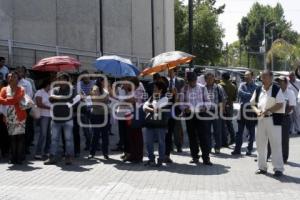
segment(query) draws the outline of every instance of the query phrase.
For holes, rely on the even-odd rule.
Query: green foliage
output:
[[[223,33],[224,31],[221,27],[218,22],[218,14],[222,13],[225,7],[223,6],[216,8],[215,7],[216,0],[194,0],[194,13],[193,24],[194,28],[193,33],[193,53],[196,57],[195,64],[207,65],[212,64],[212,65],[218,62],[222,55],[222,50],[221,52]],[[175,26],[176,50],[188,51],[188,8],[179,0],[175,0]]]

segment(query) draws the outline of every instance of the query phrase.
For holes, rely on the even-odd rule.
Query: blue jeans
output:
[[[209,145],[210,149],[213,148],[212,141],[212,135],[214,138],[215,144],[214,148],[217,149],[221,149],[222,143],[222,137],[221,128],[222,122],[220,118],[216,119],[207,121],[208,125],[209,139]],[[213,128],[213,133],[211,130],[212,126]]]
[[[255,137],[255,124],[254,124],[250,122],[249,123],[245,120],[239,120],[238,123],[238,131],[236,135],[236,143],[234,151],[239,153],[241,152],[241,148],[243,143],[243,138],[244,128],[246,127],[248,131],[249,136],[248,141],[248,145],[247,150],[248,152],[252,152],[253,148],[253,144]]]
[[[50,153],[52,156],[56,156],[58,151],[58,148],[62,132],[62,129],[65,137],[66,154],[67,156],[71,156],[74,155],[74,151],[73,132],[73,120],[70,120],[66,122],[59,123],[52,121],[51,126],[52,130],[51,141],[51,149]]]
[[[165,143],[165,139],[166,129],[164,128],[146,128],[145,131],[145,142],[149,160],[153,161],[155,160],[154,149],[154,141],[156,137],[155,138],[156,134],[158,139],[159,145],[159,160],[164,160],[165,156],[165,150],[166,148]]]
[[[90,152],[91,155],[95,155],[99,142],[100,136],[101,134],[102,142],[102,151],[103,155],[108,155],[109,136],[108,133],[108,123],[103,127],[92,127],[93,132],[92,136]],[[94,125],[98,125],[102,124],[104,120],[104,116],[100,115],[95,115],[91,114],[91,124]]]
[[[39,135],[36,147],[35,155],[40,155],[44,154],[45,155],[49,153],[51,138],[50,128],[51,118],[49,117],[41,116],[40,120],[39,118],[40,128]]]

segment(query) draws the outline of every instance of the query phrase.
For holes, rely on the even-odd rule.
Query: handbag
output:
[[[148,128],[164,128],[168,126],[168,122],[170,117],[170,113],[166,112],[162,112],[160,113],[147,113],[145,119],[145,127]]]
[[[31,114],[29,115],[35,119],[39,119],[41,116],[40,110],[35,104],[31,109],[29,114]]]
[[[32,99],[26,94],[25,94],[23,98],[20,102],[19,104],[21,109],[23,110],[27,110],[31,108],[35,105]]]

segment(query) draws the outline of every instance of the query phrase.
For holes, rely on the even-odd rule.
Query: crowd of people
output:
[[[289,154],[289,134],[300,134],[300,81],[295,77],[295,73],[291,72],[288,77],[282,76],[275,79],[271,71],[265,70],[260,75],[261,87],[254,82],[255,76],[251,70],[244,73],[244,82],[238,86],[233,83],[228,72],[223,73],[219,81],[214,72],[209,70],[204,72],[204,82],[198,83],[199,75],[194,72],[187,72],[184,78],[177,77],[177,68],[168,70],[166,77],[155,73],[152,80],[146,84],[137,77],[125,77],[121,79],[108,79],[103,73],[91,74],[86,71],[82,72],[79,77],[62,72],[49,76],[37,82],[29,78],[26,68],[21,66],[11,71],[5,64],[5,59],[0,56],[0,144],[2,159],[9,159],[10,164],[23,164],[28,154],[33,154],[35,160],[44,160],[45,165],[55,164],[64,158],[65,164],[69,165],[77,158],[81,156],[83,151],[88,152],[88,159],[92,159],[96,156],[97,150],[101,150],[104,158],[109,159],[110,150],[122,152],[121,159],[125,162],[141,163],[146,151],[148,157],[147,166],[159,166],[173,162],[171,154],[174,150],[179,153],[183,152],[185,131],[187,134],[191,158],[190,163],[199,163],[200,157],[205,165],[213,165],[209,155],[213,153],[221,154],[223,149],[235,144],[232,156],[241,155],[245,127],[247,131],[248,145],[245,155],[251,156],[254,150],[253,144],[255,140],[258,154],[258,174],[263,174],[267,172],[267,160],[272,159],[275,176],[281,176]],[[118,126],[118,142],[114,149],[109,149],[109,141],[112,134],[112,126]],[[158,143],[158,159],[155,158],[155,143]],[[236,102],[239,106],[237,114],[233,106]],[[233,122],[237,115],[237,128],[236,131]],[[82,143],[84,137],[84,148]]]

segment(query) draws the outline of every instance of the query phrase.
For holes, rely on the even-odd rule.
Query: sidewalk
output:
[[[82,158],[74,162],[73,166],[66,166],[62,163],[57,166],[46,166],[40,161],[30,161],[28,166],[20,166],[14,167],[5,163],[0,163],[0,200],[77,200],[126,199],[160,199],[183,199],[208,200],[212,199],[221,200],[243,199],[256,200],[262,199],[267,200],[294,200],[299,199],[300,193],[300,137],[295,137],[291,139],[290,151],[290,162],[286,165],[285,176],[279,179],[273,178],[271,168],[269,176],[253,174],[257,168],[257,164],[254,160],[254,157],[244,157],[237,159],[229,155],[232,149],[223,149],[221,155],[217,157],[213,155],[212,160],[215,166],[209,167],[201,165],[197,166],[193,164],[189,164],[190,159],[188,148],[181,154],[172,155],[172,159],[176,162],[170,165],[159,168],[146,167],[141,164],[136,164],[122,163],[119,158],[119,154],[111,155],[112,161],[104,161],[100,155],[97,160],[89,160]]]

